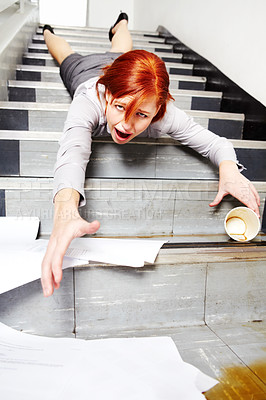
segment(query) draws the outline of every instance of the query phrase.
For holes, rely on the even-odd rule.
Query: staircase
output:
[[[65,271],[61,288],[49,299],[42,298],[39,282],[34,282],[0,296],[0,320],[17,329],[40,335],[86,338],[169,335],[173,337],[184,360],[197,366],[205,372],[220,379],[223,384],[208,393],[208,399],[226,399],[227,393],[236,398],[266,399],[265,352],[265,271],[266,253],[265,236],[262,232],[253,242],[245,245],[233,242],[224,234],[223,222],[226,212],[241,203],[230,197],[225,198],[219,207],[212,209],[207,205],[215,197],[218,185],[217,169],[193,151],[166,137],[152,140],[140,136],[128,144],[119,147],[107,138],[94,140],[92,156],[87,169],[85,189],[87,204],[80,212],[88,220],[100,219],[101,227],[95,237],[163,237],[170,241],[160,252],[155,264],[139,269],[93,264],[88,268],[78,268]],[[52,178],[58,143],[71,99],[60,79],[58,66],[48,53],[41,34],[41,28],[37,28],[15,72],[15,79],[8,80],[8,101],[0,101],[0,216],[37,216],[41,219],[40,236],[45,237],[51,233],[53,213],[52,198]],[[261,211],[263,215],[266,192],[266,141],[243,140],[242,136],[245,114],[221,112],[222,92],[206,91],[206,77],[193,75],[193,65],[182,62],[182,53],[173,53],[173,45],[169,44],[156,32],[132,32],[134,46],[154,52],[165,61],[170,77],[171,90],[176,106],[184,110],[203,126],[229,139],[234,145],[239,159],[248,169],[242,173],[253,181],[262,199]],[[61,27],[57,26],[55,32],[68,40],[75,51],[86,54],[109,49],[106,29]],[[242,378],[232,383],[232,377],[241,373]],[[235,397],[244,392],[246,397]],[[230,375],[233,367],[236,373]]]

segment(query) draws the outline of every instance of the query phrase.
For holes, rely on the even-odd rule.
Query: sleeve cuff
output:
[[[85,172],[80,166],[73,164],[67,164],[62,166],[56,170],[54,178],[53,191],[53,203],[56,194],[61,190],[67,188],[71,188],[75,190],[80,193],[80,199],[79,206],[83,206],[86,204],[84,186],[85,176]]]

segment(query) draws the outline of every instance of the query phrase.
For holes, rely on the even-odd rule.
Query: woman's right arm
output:
[[[45,256],[42,263],[42,277],[41,279],[44,296],[48,297],[53,294],[54,289],[58,289],[62,278],[62,267],[64,255],[69,245],[74,238],[80,237],[86,234],[90,234],[94,233],[98,230],[100,225],[98,221],[90,223],[84,220],[79,214],[78,209],[80,194],[76,190],[69,188],[65,188],[58,192],[55,197],[54,223],[52,232],[50,238]]]
[[[86,167],[90,157],[91,149],[91,133],[94,127],[98,122],[98,113],[93,102],[83,94],[74,98],[70,107],[65,125],[64,133],[60,141],[60,148],[58,152],[57,161],[55,168],[54,185],[54,219],[53,227],[45,256],[42,263],[42,277],[41,279],[44,295],[49,296],[53,294],[54,289],[59,288],[62,277],[62,267],[64,255],[69,245],[74,238],[89,234],[95,233],[99,228],[99,221],[89,223],[82,218],[79,213],[78,207],[85,204],[84,184]]]

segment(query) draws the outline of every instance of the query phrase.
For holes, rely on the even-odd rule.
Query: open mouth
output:
[[[130,132],[129,134],[122,132],[115,128],[115,132],[118,139],[121,140],[125,140],[129,138],[132,134]]]

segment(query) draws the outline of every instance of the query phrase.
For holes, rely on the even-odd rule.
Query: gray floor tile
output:
[[[266,277],[265,261],[243,261],[236,263],[230,263],[209,264],[207,273],[206,320],[210,324],[222,322],[249,321],[261,319],[265,319],[266,313],[265,281]]]
[[[171,327],[183,325],[203,324],[206,265],[198,264],[199,265],[163,266],[154,266],[136,269],[124,267],[92,267],[84,269],[75,269],[76,307],[76,329],[77,337],[89,338],[98,337],[108,337],[125,332],[131,331]]]
[[[55,291],[54,295],[48,298],[43,297],[40,280],[35,281],[22,286],[0,295],[0,321],[5,324],[15,329],[23,331],[27,333],[55,337],[74,337],[73,331],[74,327],[74,303],[73,280],[73,269],[64,270],[63,278],[60,289]]]

